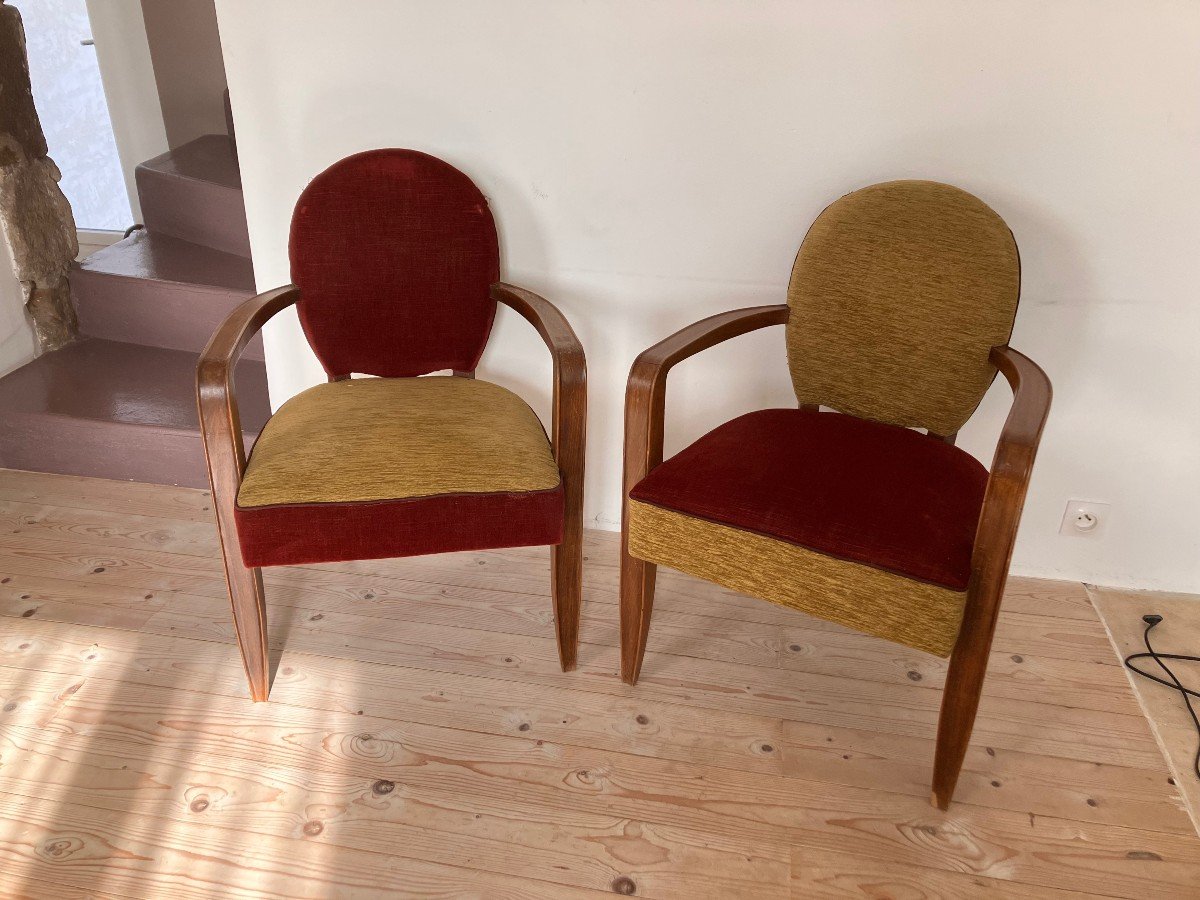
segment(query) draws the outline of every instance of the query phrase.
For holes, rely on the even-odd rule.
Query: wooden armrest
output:
[[[491,286],[492,298],[516,311],[534,326],[550,350],[553,362],[553,394],[551,440],[557,462],[565,480],[569,506],[573,500],[581,504],[586,428],[586,362],[583,347],[567,320],[551,302],[532,292],[513,285],[499,282]]]
[[[630,384],[650,384],[656,379],[664,379],[669,369],[682,360],[731,338],[772,325],[784,324],[788,321],[789,307],[783,304],[746,308],[720,313],[687,326],[639,354],[631,368]]]
[[[1013,402],[998,442],[987,485],[971,561],[971,582],[956,654],[963,652],[985,655],[993,634],[1034,461],[1052,400],[1052,387],[1044,371],[1026,356],[1006,346],[992,348],[990,358],[1012,386]]]
[[[516,286],[500,282],[491,286],[491,295],[493,299],[515,310],[534,326],[550,351],[554,362],[556,387],[560,379],[570,386],[586,384],[586,366],[584,350],[579,340],[563,314],[549,301],[537,294]]]
[[[300,289],[294,285],[287,285],[253,297],[236,307],[218,328],[202,352],[198,364],[198,384],[202,376],[211,374],[236,363],[247,344],[266,322],[281,310],[296,303],[300,296]]]
[[[991,468],[975,545],[973,567],[977,576],[985,574],[995,577],[998,573],[990,570],[999,564],[1006,573],[1036,453],[1052,401],[1052,387],[1044,371],[1026,356],[1006,346],[992,348],[990,358],[1011,385],[1013,392],[1013,402],[999,439]]]
[[[988,480],[972,558],[972,581],[980,585],[1003,585],[1010,561],[1034,461],[1051,404],[1052,387],[1044,371],[1026,356],[1006,346],[992,348],[990,360],[1008,380],[1013,391],[1013,402],[998,442]],[[1000,591],[981,591],[998,606]],[[991,618],[996,610],[987,610]]]
[[[788,321],[789,307],[781,304],[740,309],[717,314],[688,326],[642,352],[633,363],[628,380],[625,410],[625,455],[624,494],[661,462],[663,451],[666,379],[671,368],[679,362],[728,339],[772,325],[784,324]]]
[[[219,327],[200,356],[197,366],[197,398],[201,430],[214,498],[220,493],[231,491],[235,497],[245,465],[245,456],[239,414],[233,387],[233,376],[236,364],[248,342],[267,320],[298,300],[300,295],[299,287],[287,285],[254,297],[239,305]]]
[[[1052,399],[1052,388],[1046,375],[1035,363],[1007,346],[993,347],[989,358],[1009,382],[1015,396],[999,440],[986,489],[971,560],[971,570],[961,625],[950,659],[940,713],[932,798],[933,804],[944,811],[949,805],[974,723],[1031,471]]]
[[[1027,483],[1052,401],[1052,387],[1044,371],[1027,357],[1007,346],[999,346],[992,349],[990,359],[1008,381],[1013,391],[1013,401],[999,440],[991,472],[993,476]]]

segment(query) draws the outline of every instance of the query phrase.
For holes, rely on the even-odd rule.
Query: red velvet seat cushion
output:
[[[986,469],[965,451],[915,431],[830,412],[772,409],[749,413],[720,426],[656,468],[629,493],[633,499],[720,524],[747,530],[829,555],[961,591],[967,588],[973,544],[988,476]]]

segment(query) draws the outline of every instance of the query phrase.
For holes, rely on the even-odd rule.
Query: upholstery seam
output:
[[[252,512],[256,510],[341,507],[361,507],[389,504],[411,503],[439,499],[477,497],[483,496],[513,499],[526,496],[557,493],[563,490],[563,481],[560,473],[559,482],[553,487],[522,491],[464,491],[395,498],[382,498],[358,501],[312,501],[268,504],[253,506],[242,506],[239,502],[235,502],[235,509],[242,512]]]

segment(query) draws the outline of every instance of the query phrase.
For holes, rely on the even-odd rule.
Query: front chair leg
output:
[[[989,357],[1013,387],[1014,401],[999,441],[991,469],[972,558],[972,575],[960,630],[949,665],[940,716],[934,766],[932,802],[943,811],[948,808],[959,776],[974,724],[1030,474],[1050,406],[1052,390],[1046,374],[1028,358],[1005,346],[993,348]]]
[[[260,568],[246,568],[238,558],[230,558],[228,552],[225,556],[225,568],[237,640],[248,680],[252,699],[256,702],[267,701],[269,692],[269,655],[266,628],[266,612],[262,577]]]
[[[959,777],[975,721],[987,668],[1004,581],[1002,577],[990,590],[984,592],[989,602],[970,605],[949,663],[939,719],[933,774],[932,803],[942,810],[948,809]]]
[[[630,556],[627,546],[627,536],[623,536],[621,552],[620,592],[621,669],[623,681],[633,686],[638,680],[645,652],[654,597],[657,565]]]

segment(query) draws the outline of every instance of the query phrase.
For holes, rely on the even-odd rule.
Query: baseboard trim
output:
[[[79,253],[76,260],[81,260],[92,254],[121,240],[124,232],[118,231],[87,229],[78,229]]]

